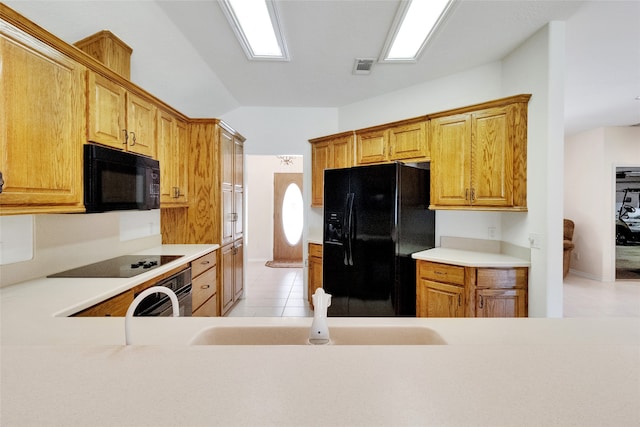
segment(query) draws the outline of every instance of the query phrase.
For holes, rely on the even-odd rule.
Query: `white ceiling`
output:
[[[640,1],[460,0],[416,64],[376,64],[369,76],[354,76],[352,70],[355,58],[378,58],[400,0],[279,0],[277,6],[291,57],[291,62],[248,61],[215,0],[127,1],[85,1],[4,1],[8,5],[71,44],[102,29],[110,30],[133,48],[131,80],[191,117],[220,116],[240,106],[303,107],[338,107],[499,60],[551,20],[566,21],[566,40],[565,125],[567,134],[603,126],[626,126],[640,123],[640,74]]]

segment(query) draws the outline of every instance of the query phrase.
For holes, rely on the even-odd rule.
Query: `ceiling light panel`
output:
[[[381,56],[381,62],[415,62],[430,36],[446,14],[453,0],[408,0],[402,2],[398,11]]]
[[[288,61],[289,57],[280,24],[277,11],[274,2],[270,0],[220,0],[220,4],[224,13],[248,58],[254,60],[283,60]]]

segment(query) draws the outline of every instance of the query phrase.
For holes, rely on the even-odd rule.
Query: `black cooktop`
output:
[[[126,255],[122,256],[91,264],[72,269],[47,276],[48,278],[61,277],[90,278],[129,278],[148,271],[168,263],[181,257],[180,255]]]

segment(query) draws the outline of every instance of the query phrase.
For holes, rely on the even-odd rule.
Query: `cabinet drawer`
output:
[[[209,298],[216,293],[216,277],[217,269],[209,269],[196,278],[192,280],[192,305],[194,310],[201,306]]]
[[[421,278],[435,281],[455,284],[460,285],[464,285],[464,267],[423,261],[419,262],[419,274]]]
[[[192,317],[218,317],[217,301],[217,297],[214,295],[201,306],[192,312]]]
[[[192,262],[192,277],[196,277],[205,271],[215,266],[216,266],[216,251],[213,251],[193,261]]]
[[[309,244],[309,256],[312,257],[317,257],[322,258],[323,252],[322,253],[323,248],[322,245],[316,244]]]
[[[477,268],[476,285],[479,288],[526,288],[528,280],[528,268],[522,268],[498,269],[490,268]]]

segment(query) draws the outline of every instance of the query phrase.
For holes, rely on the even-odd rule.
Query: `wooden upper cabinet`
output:
[[[87,129],[89,141],[99,143],[114,148],[152,157],[156,156],[156,134],[155,130],[156,108],[153,103],[133,93],[129,92],[120,85],[94,72],[89,71],[87,88],[88,94],[88,124]]]
[[[461,109],[431,118],[432,153],[431,174],[431,209],[470,209],[526,211],[526,181],[527,105],[530,95],[519,95],[514,97],[501,99],[470,108]]]
[[[469,197],[471,174],[471,119],[469,115],[462,114],[431,120],[431,133],[433,138],[431,172],[431,205],[464,206],[469,204]]]
[[[353,132],[346,132],[346,133],[319,138],[310,140],[312,153],[312,206],[323,206],[324,181],[324,169],[344,168],[353,166],[353,157],[354,137]]]
[[[389,160],[394,161],[394,160],[417,159],[428,160],[430,153],[428,142],[428,130],[427,121],[421,119],[421,121],[394,126],[389,129]]]
[[[157,123],[157,151],[161,174],[161,207],[180,207],[187,206],[188,180],[188,124],[172,114],[163,110],[158,110]]]
[[[127,128],[128,134],[127,147],[128,151],[152,157],[156,157],[156,130],[155,126],[156,112],[156,108],[153,103],[141,97],[129,92],[127,95]]]
[[[360,165],[410,160],[417,162],[429,161],[430,155],[428,141],[428,130],[427,121],[423,118],[418,118],[362,130],[356,131],[356,165]]]
[[[0,194],[0,214],[15,214],[57,212],[84,212],[82,177],[82,146],[85,139],[84,131],[86,68],[9,23],[0,20],[0,93],[0,171],[4,180],[3,190]]]
[[[387,161],[388,133],[387,129],[377,129],[379,130],[363,131],[356,131],[356,144],[355,148],[356,156],[356,165],[379,163]]]

